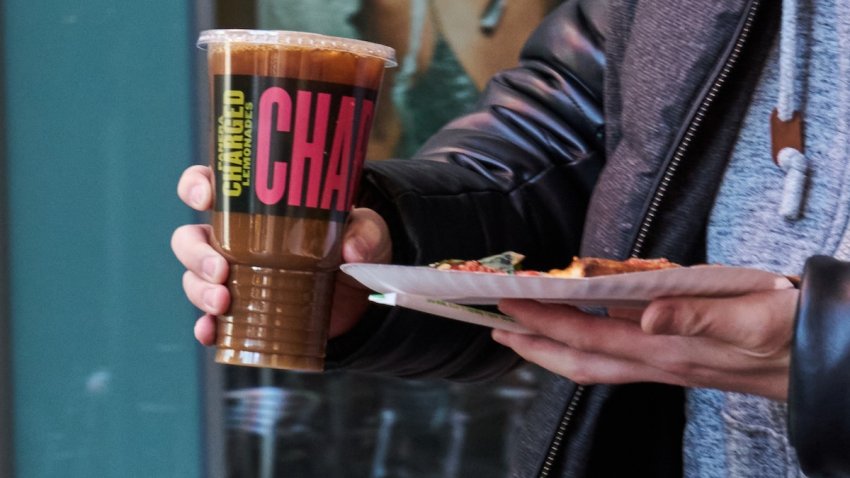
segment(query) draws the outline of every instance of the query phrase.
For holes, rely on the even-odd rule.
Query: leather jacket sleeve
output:
[[[563,266],[577,253],[588,199],[603,161],[602,83],[604,63],[602,36],[604,11],[588,1],[568,1],[552,12],[530,38],[522,51],[519,66],[494,76],[473,111],[447,124],[421,148],[413,159],[374,161],[365,168],[357,205],[374,208],[389,222],[393,243],[394,263],[419,265],[447,258],[477,258],[511,249],[526,255],[525,266],[531,268]],[[436,376],[455,379],[481,379],[501,373],[517,363],[517,357],[490,339],[489,329],[416,314],[402,309],[374,309],[351,333],[330,342],[328,366],[390,373],[403,376]]]
[[[850,471],[850,353],[850,264],[825,256],[814,256],[807,261],[803,276],[792,347],[788,405],[790,439],[797,452],[802,469],[810,477],[846,476]]]

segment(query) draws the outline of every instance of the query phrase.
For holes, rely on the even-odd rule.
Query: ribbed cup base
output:
[[[334,276],[333,272],[295,271],[236,265],[232,265],[228,285],[231,295],[231,308],[227,313],[218,317],[216,361],[220,363],[294,370],[323,371]]]
[[[224,364],[270,368],[299,371],[319,372],[324,370],[324,357],[307,357],[294,355],[274,354],[254,352],[218,347],[215,354],[215,361]]]

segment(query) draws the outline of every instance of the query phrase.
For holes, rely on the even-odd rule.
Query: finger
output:
[[[209,346],[214,345],[216,340],[216,325],[215,318],[208,314],[206,314],[197,320],[194,327],[194,336],[202,345]]]
[[[546,304],[528,300],[504,300],[499,303],[499,309],[538,334],[558,342],[576,351],[607,356],[631,362],[641,363],[674,375],[683,375],[703,365],[703,361],[716,361],[726,356],[717,352],[716,346],[729,347],[725,344],[705,344],[695,338],[649,334],[643,331],[637,322],[597,316],[584,313],[573,307],[556,304]]]
[[[189,206],[197,210],[202,211],[209,209],[212,204],[212,170],[207,166],[194,165],[186,169],[183,173],[178,183],[177,193],[181,200]]]
[[[342,254],[343,262],[350,263],[366,262],[371,263],[389,263],[392,255],[389,231],[385,221],[375,211],[365,208],[355,208],[349,217],[343,237]],[[343,273],[339,275],[340,284],[344,284],[348,287],[361,291],[367,289],[351,276]]]
[[[616,307],[612,307],[607,309],[607,314],[609,317],[628,320],[639,322],[645,309],[646,308],[632,308]]]
[[[364,286],[343,272],[337,271],[338,280],[334,289],[334,295],[333,300],[334,306],[331,311],[331,317],[329,329],[329,337],[333,338],[347,332],[357,324],[362,316],[367,310],[370,304],[368,298],[370,291]]]
[[[189,270],[210,283],[223,284],[228,275],[228,265],[225,259],[209,245],[210,237],[210,225],[184,225],[174,231],[170,245],[178,260]]]
[[[230,301],[230,297],[228,289],[224,285],[212,284],[203,280],[194,273],[190,271],[186,271],[183,276],[183,287],[186,294],[192,304],[203,311],[209,314],[216,315],[222,314],[227,311]]]
[[[554,323],[571,318],[585,318],[598,319],[598,317],[586,313],[571,305],[544,303],[527,299],[503,299],[498,302],[498,307],[501,312],[514,318],[523,325],[532,330],[549,336]]]
[[[659,299],[652,302],[647,308],[641,320],[641,327],[649,333],[688,336],[697,336],[710,338],[723,342],[736,345],[756,353],[770,353],[786,345],[791,339],[793,320],[798,293],[796,289],[781,290],[758,292],[730,298],[714,298],[692,297]]]
[[[355,208],[351,214],[344,234],[342,254],[344,262],[389,263],[392,255],[391,242],[388,226],[381,216],[371,209],[363,208]]]
[[[513,349],[519,355],[529,361],[581,384],[607,383],[612,384],[650,381],[690,387],[700,387],[759,394],[777,400],[787,400],[787,370],[778,369],[767,373],[749,374],[727,374],[722,371],[710,368],[688,373],[678,373],[638,362],[572,349],[564,345],[541,336],[532,336],[512,333],[501,330],[493,330],[492,335],[494,340]]]
[[[544,303],[528,300],[504,300],[499,303],[499,309],[533,331],[582,351],[629,357],[643,357],[646,351],[658,346],[662,340],[658,337],[645,333],[638,324],[630,321],[587,314],[571,306]]]
[[[567,378],[580,384],[596,384],[600,383],[613,384],[639,382],[647,381],[683,385],[681,378],[641,363],[604,355],[585,352],[571,348],[542,336],[510,333],[502,330],[494,330],[492,335],[494,340],[509,347],[526,360]]]

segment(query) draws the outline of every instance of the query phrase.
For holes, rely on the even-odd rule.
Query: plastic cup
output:
[[[216,362],[230,364],[313,371],[323,370],[335,271],[341,262],[341,235],[359,181],[384,69],[395,65],[393,48],[362,41],[301,32],[248,30],[211,30],[202,32],[197,45],[207,50],[211,105],[211,167],[213,172],[214,204],[211,215],[212,245],[231,263],[228,284],[231,295],[231,308],[218,318]]]

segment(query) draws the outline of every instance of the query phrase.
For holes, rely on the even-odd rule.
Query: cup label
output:
[[[377,96],[377,90],[347,85],[287,78],[240,75],[215,75],[214,80],[214,141],[215,211],[317,218],[343,221],[350,209],[356,184],[362,169]]]

